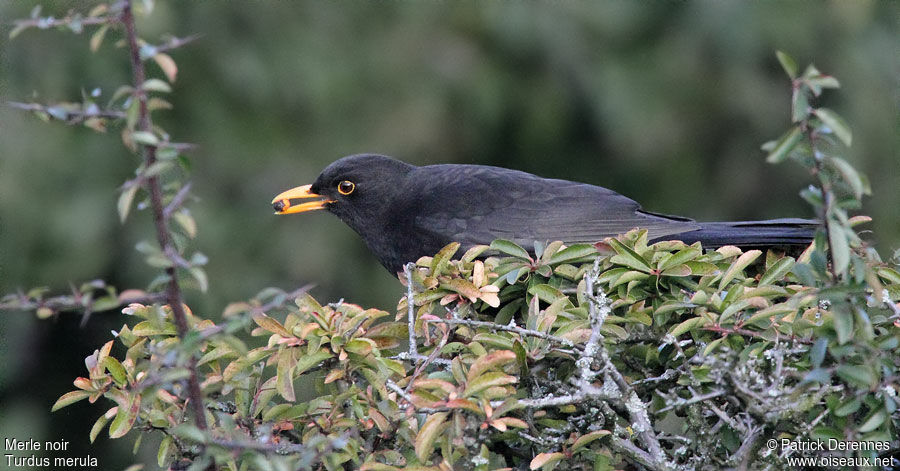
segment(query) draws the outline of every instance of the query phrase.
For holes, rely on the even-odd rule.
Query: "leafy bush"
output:
[[[124,222],[136,198],[145,195],[155,222],[157,244],[139,244],[148,264],[163,271],[146,291],[118,291],[101,283],[85,284],[76,296],[46,297],[42,290],[3,298],[4,308],[33,309],[43,317],[76,307],[89,312],[119,307],[134,319],[85,361],[89,373],[53,405],[54,411],[83,399],[111,401],[89,432],[92,441],[106,429],[111,438],[134,436],[137,450],[145,432],[162,434],[157,464],[170,469],[494,469],[506,467],[597,469],[781,469],[804,452],[784,443],[834,439],[849,445],[837,456],[873,458],[898,445],[897,379],[900,354],[900,256],[887,263],[852,230],[868,218],[848,215],[869,191],[865,179],[840,155],[851,142],[850,128],[833,111],[812,106],[816,97],[839,82],[810,66],[801,74],[791,58],[778,53],[793,86],[793,126],[783,137],[764,146],[771,163],[791,159],[810,169],[819,184],[801,193],[820,213],[824,227],[802,254],[723,247],[713,251],[679,242],[647,243],[646,233],[638,230],[591,245],[536,244],[528,250],[503,239],[459,254],[459,243],[407,266],[401,280],[407,291],[394,314],[343,302],[321,305],[302,288],[290,293],[267,288],[254,299],[228,305],[219,323],[193,314],[180,295],[186,280],[205,291],[204,255],[185,255],[197,228],[184,204],[188,193],[186,148],[152,123],[150,111],[168,104],[152,94],[168,93],[178,67],[166,52],[189,41],[175,38],[157,47],[137,40],[130,1],[100,7],[85,17],[23,19],[13,33],[28,27],[98,28],[91,40],[94,49],[111,27],[124,31],[135,79],[101,110],[89,96],[79,104],[18,104],[46,119],[58,119],[100,131],[121,124],[123,142],[143,158],[135,179],[124,184],[118,206]],[[153,58],[169,80],[145,79],[143,62]]]

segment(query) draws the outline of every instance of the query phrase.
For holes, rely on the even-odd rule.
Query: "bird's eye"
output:
[[[348,180],[342,180],[338,185],[338,190],[340,194],[344,195],[348,195],[352,193],[355,189],[355,184]]]

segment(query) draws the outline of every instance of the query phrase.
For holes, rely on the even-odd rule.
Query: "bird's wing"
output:
[[[558,240],[568,243],[594,242],[638,228],[648,229],[650,239],[696,230],[701,226],[689,219],[658,215],[642,211],[638,203],[603,187],[567,181],[541,178],[527,173],[494,167],[459,165],[437,165],[420,168],[409,177],[407,190],[418,195],[414,230],[439,234],[448,240],[459,241],[465,245],[488,244],[496,238],[510,239],[529,248],[535,241],[544,242]]]

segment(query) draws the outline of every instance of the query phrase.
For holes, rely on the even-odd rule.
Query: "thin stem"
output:
[[[534,330],[522,328],[512,325],[503,325],[492,322],[466,319],[460,319],[450,318],[448,319],[430,319],[425,322],[432,323],[441,323],[451,325],[465,325],[473,327],[484,327],[496,331],[506,331],[520,334],[522,336],[530,336],[558,343],[564,346],[569,347],[577,348],[570,340],[542,332]]]
[[[98,109],[94,110],[82,110],[62,109],[66,114],[64,121],[69,124],[77,124],[92,118],[122,119],[126,117],[125,111]],[[26,111],[37,111],[46,113],[52,116],[48,110],[54,107],[38,103],[7,102],[7,106]]]
[[[140,55],[131,0],[125,0],[122,12],[122,20],[125,30],[130,56],[135,97],[139,102],[137,129],[146,132],[152,132],[152,124],[147,103],[149,98],[141,86],[145,81],[145,71]],[[148,189],[158,244],[165,253],[170,251],[171,243],[165,216],[160,183],[157,176],[152,176],[146,181]],[[167,302],[172,310],[178,334],[182,339],[187,335],[189,328],[178,281],[176,267],[170,266],[165,270],[169,278],[166,291]],[[197,359],[193,354],[188,361],[187,368],[190,374],[188,381],[188,397],[195,415],[196,425],[202,430],[208,429],[197,371]],[[156,146],[141,146],[146,168],[148,168],[156,162]]]

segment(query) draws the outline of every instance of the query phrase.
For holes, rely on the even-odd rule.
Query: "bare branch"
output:
[[[15,28],[19,29],[28,28],[34,28],[45,29],[69,26],[75,19],[75,17],[68,15],[62,18],[46,17],[23,19],[19,19],[14,22]],[[121,20],[113,16],[99,16],[97,17],[82,17],[77,19],[81,25],[93,25],[116,24]]]
[[[166,52],[171,50],[176,49],[193,42],[203,36],[200,34],[194,34],[183,38],[172,37],[165,43],[156,47],[156,52]]]
[[[69,124],[80,124],[89,119],[93,118],[124,119],[127,114],[123,111],[96,108],[80,109],[74,109],[68,106],[64,107],[37,103],[7,102],[8,106],[25,111],[42,112],[50,116],[56,117],[61,112],[65,113],[64,119],[59,119]],[[79,105],[77,104],[68,104],[71,105]]]

